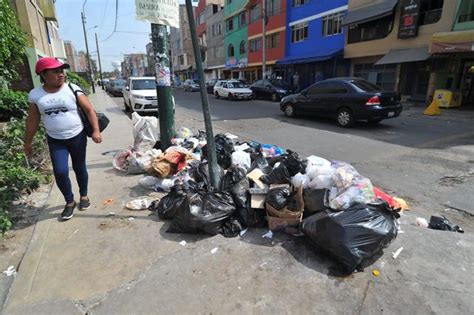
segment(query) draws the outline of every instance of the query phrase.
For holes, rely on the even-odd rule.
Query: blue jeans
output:
[[[86,154],[87,138],[85,133],[83,130],[80,134],[72,138],[63,140],[55,139],[48,136],[47,137],[48,144],[53,166],[54,175],[58,186],[65,199],[66,203],[70,203],[74,201],[74,195],[72,191],[70,178],[69,177],[69,169],[68,160],[70,154],[73,167],[79,187],[80,196],[87,196],[88,190],[88,174],[86,164]]]

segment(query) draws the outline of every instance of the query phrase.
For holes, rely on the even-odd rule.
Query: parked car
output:
[[[187,79],[183,84],[184,91],[189,91],[191,92],[200,91],[199,81],[192,79]]]
[[[110,82],[109,87],[109,93],[114,96],[123,96],[123,90],[125,86],[126,81],[122,79],[118,79]]]
[[[124,91],[124,103],[126,111],[147,112],[157,112],[158,108],[156,86],[156,82],[154,77],[130,77],[127,81]]]
[[[293,93],[288,83],[280,79],[271,79],[267,80],[259,80],[253,83],[250,88],[253,92],[255,98],[264,98],[272,100],[274,102],[280,101],[284,97]]]
[[[253,94],[251,89],[245,87],[240,81],[236,80],[231,80],[227,81],[218,81],[214,88],[214,95],[218,98],[222,97],[230,100],[234,100],[239,99],[248,100],[252,99]]]
[[[208,94],[213,94],[214,90],[214,85],[220,80],[219,79],[215,79],[210,79],[210,80],[206,82],[206,90]]]
[[[358,120],[367,120],[368,122],[376,124],[385,119],[398,117],[402,111],[402,106],[400,102],[400,93],[392,91],[385,91],[380,87],[360,78],[336,78],[326,80],[316,83],[300,92],[283,98],[280,103],[280,108],[287,117],[294,117],[295,115],[312,114],[336,119],[338,124],[343,127],[350,127]]]

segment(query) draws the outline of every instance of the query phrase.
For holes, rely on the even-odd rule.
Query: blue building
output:
[[[300,90],[318,81],[332,77],[348,75],[350,70],[350,62],[343,59],[344,37],[343,19],[348,9],[348,0],[288,0],[286,26],[286,41],[285,57],[277,62],[284,76],[285,80]]]

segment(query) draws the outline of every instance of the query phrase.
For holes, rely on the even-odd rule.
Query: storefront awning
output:
[[[430,46],[430,53],[439,53],[462,52],[474,52],[474,30],[466,30],[468,31],[446,32],[436,33],[432,35]]]
[[[395,5],[398,3],[398,0],[384,0],[384,1],[357,9],[348,12],[346,16],[343,21],[343,26],[347,26],[371,21],[376,20],[389,15],[393,13]]]
[[[419,48],[399,49],[391,50],[377,62],[374,64],[377,65],[393,64],[400,63],[420,61],[426,61],[430,56],[427,45]]]
[[[328,60],[338,55],[342,55],[343,51],[342,49],[338,49],[340,50],[324,51],[319,51],[318,53],[308,56],[287,57],[276,62],[277,65],[300,64],[303,63],[309,63],[323,61]]]

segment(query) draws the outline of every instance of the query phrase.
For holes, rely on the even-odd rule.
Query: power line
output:
[[[106,0],[106,2],[103,13],[101,21],[101,24],[99,30],[99,37],[101,34],[102,29],[104,22],[105,18],[105,14],[107,10],[108,2],[108,0]]]
[[[113,32],[105,39],[100,42],[104,42],[111,38],[116,31],[117,27],[118,13],[118,0],[116,0],[116,7],[114,28]]]

